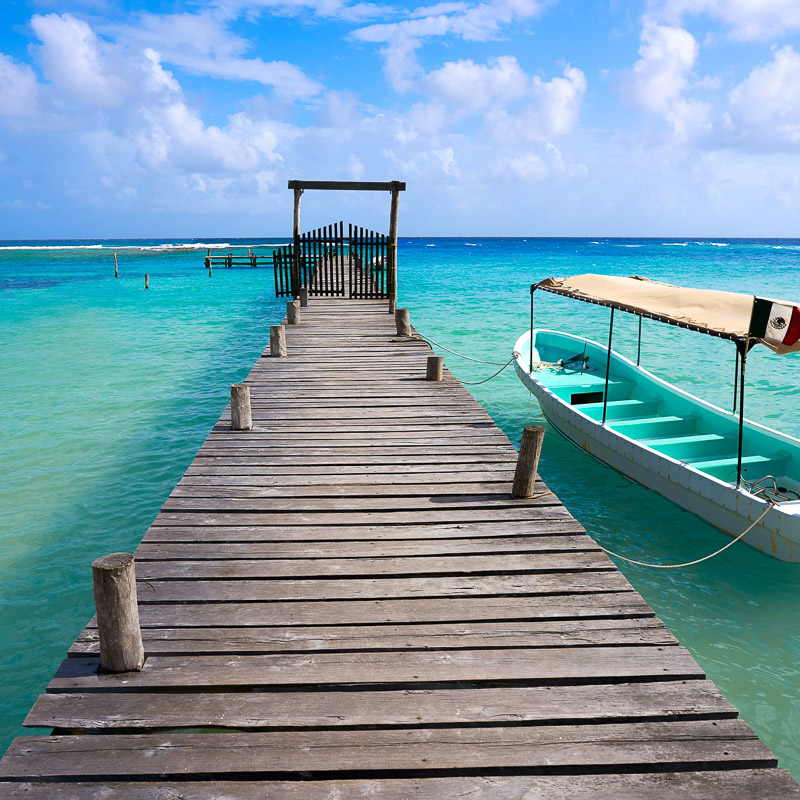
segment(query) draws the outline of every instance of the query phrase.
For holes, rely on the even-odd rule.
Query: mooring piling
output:
[[[536,475],[545,432],[545,428],[538,426],[526,426],[523,431],[522,443],[517,461],[511,495],[515,498],[531,498],[534,493]]]
[[[97,559],[92,563],[93,591],[97,614],[97,624],[99,637],[100,669],[104,672],[116,673],[140,670],[144,662],[144,652],[139,621],[134,556],[129,553],[114,553]]]
[[[286,333],[284,325],[274,325],[270,327],[270,356],[283,358],[287,357]]]

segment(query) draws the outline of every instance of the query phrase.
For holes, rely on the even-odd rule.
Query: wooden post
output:
[[[443,356],[427,356],[426,379],[428,381],[441,381],[443,372]]]
[[[300,288],[299,296],[300,306],[303,307],[308,307],[308,287],[304,286]]]
[[[250,387],[246,384],[233,384],[231,387],[231,429],[239,431],[252,429],[252,418],[250,398]]]
[[[294,188],[294,195],[293,222],[293,253],[292,276],[291,285],[293,297],[297,298],[299,290],[300,260],[300,208],[302,189]]]
[[[397,334],[401,336],[411,336],[411,331],[410,318],[408,309],[396,309],[395,314],[395,318]]]
[[[148,289],[149,287],[149,274],[145,274],[145,289]]]
[[[534,426],[526,426],[523,431],[522,441],[515,472],[511,496],[515,498],[528,498],[533,497],[536,474],[545,431],[544,427]]]
[[[300,304],[298,300],[287,302],[287,322],[291,325],[300,325]]]
[[[94,601],[96,605],[100,652],[100,667],[103,672],[123,672],[140,670],[144,662],[144,652],[139,622],[135,576],[134,555],[127,553],[114,553],[95,560],[92,564]]]
[[[389,272],[388,276],[389,280],[388,292],[389,296],[389,313],[393,313],[396,307],[397,291],[397,233],[399,202],[399,181],[392,181],[389,234],[387,246],[389,253]]]
[[[118,269],[117,254],[118,253],[114,252],[114,256],[115,274],[115,278],[118,278]]]
[[[210,278],[212,275],[212,264],[209,259],[208,262],[208,274]]]
[[[281,325],[270,326],[270,353],[271,357],[287,357],[287,350],[285,334],[285,327]]]

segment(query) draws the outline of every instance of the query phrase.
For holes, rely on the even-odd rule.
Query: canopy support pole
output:
[[[606,421],[606,416],[608,396],[608,391],[610,371],[611,351],[613,331],[614,315],[614,308],[612,305],[611,309],[608,344],[607,357],[607,364],[605,380],[605,386],[603,404],[602,424],[604,425]]]
[[[529,348],[530,353],[529,374],[532,375],[533,367],[533,344],[532,339],[534,319],[534,301],[533,296],[535,289],[535,284],[532,284],[530,290],[530,325]]]
[[[637,362],[636,363],[637,367],[640,366],[641,349],[642,339],[642,315],[639,316],[638,335]]]
[[[738,387],[739,365],[739,347],[737,343],[735,361],[734,382],[733,409],[732,413],[736,413],[737,409]]]
[[[737,355],[739,362],[739,428],[738,445],[737,468],[737,489],[741,487],[744,421],[744,401],[746,360],[750,342],[749,338],[746,340],[741,340],[737,341]]]

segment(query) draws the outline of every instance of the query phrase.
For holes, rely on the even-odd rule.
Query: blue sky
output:
[[[800,236],[800,2],[793,0],[460,0],[429,4],[318,0],[140,0],[3,0],[0,21],[0,238],[238,236],[284,235],[292,221],[287,179],[405,180],[409,187],[401,201],[400,232],[407,235],[640,236]],[[385,230],[389,197],[306,192],[303,199],[303,228],[343,218]]]

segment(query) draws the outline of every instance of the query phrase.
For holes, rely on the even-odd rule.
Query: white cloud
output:
[[[521,68],[516,58],[512,56],[502,56],[485,65],[477,64],[470,60],[449,62],[439,69],[425,75],[424,83],[428,92],[436,98],[468,113],[476,113],[497,102],[503,104],[524,96],[529,89],[531,79]]]
[[[506,143],[544,141],[571,133],[578,121],[582,99],[587,86],[585,75],[581,70],[568,65],[564,71],[564,77],[555,77],[548,82],[535,75],[532,79],[526,96],[530,99],[522,109],[512,113],[500,107],[488,113],[486,119],[488,129],[495,140]]]
[[[484,42],[496,38],[503,26],[538,15],[542,9],[542,3],[537,0],[490,0],[482,3],[442,3],[425,8],[419,8],[406,14],[406,18],[398,22],[371,25],[355,30],[353,36],[361,41],[384,44],[381,53],[386,60],[385,72],[395,91],[406,91],[412,87],[414,78],[419,71],[415,53],[424,41],[433,37],[455,36],[466,41]]]
[[[230,17],[237,16],[243,13],[251,17],[261,11],[266,10],[275,15],[293,17],[309,11],[320,17],[342,20],[359,24],[392,12],[392,7],[366,2],[349,3],[344,0],[217,0],[215,7]]]
[[[771,61],[752,70],[749,76],[731,91],[725,122],[726,131],[732,142],[750,148],[772,150],[791,149],[800,150],[800,55],[789,44],[775,52]]]
[[[622,78],[620,85],[623,100],[632,107],[661,115],[671,126],[676,139],[682,141],[696,139],[708,134],[711,128],[711,108],[709,104],[695,99],[684,97],[685,92],[690,88],[690,79],[699,55],[699,47],[693,36],[683,28],[653,23],[651,19],[645,19],[641,35],[640,58]]]
[[[759,40],[766,40],[784,35],[790,31],[800,29],[800,4],[795,0],[659,0],[651,3],[651,14],[661,20],[681,25],[684,16],[705,14],[721,22],[729,28],[733,38],[746,41]]]
[[[224,18],[210,13],[197,14],[184,13],[169,15],[143,14],[137,24],[114,29],[120,41],[126,43],[130,49],[151,48],[157,49],[164,62],[180,67],[195,74],[230,80],[251,81],[274,87],[277,92],[293,98],[306,98],[318,94],[322,89],[320,83],[308,77],[296,65],[283,61],[267,62],[258,57],[244,57],[252,47],[248,41],[230,31]]]
[[[102,107],[119,105],[123,101],[120,83],[107,67],[105,55],[108,45],[100,41],[87,23],[68,14],[50,14],[45,16],[37,15],[31,19],[31,25],[41,42],[38,52],[45,77],[67,97]]]
[[[0,52],[0,115],[15,118],[27,118],[37,114],[38,96],[38,87],[36,77],[29,65],[19,65],[9,57]]]
[[[681,97],[688,84],[688,77],[696,62],[699,52],[699,48],[693,36],[682,28],[665,26],[646,22],[641,33],[640,57],[628,74],[622,84],[624,100],[635,107],[657,113],[666,114]]]

